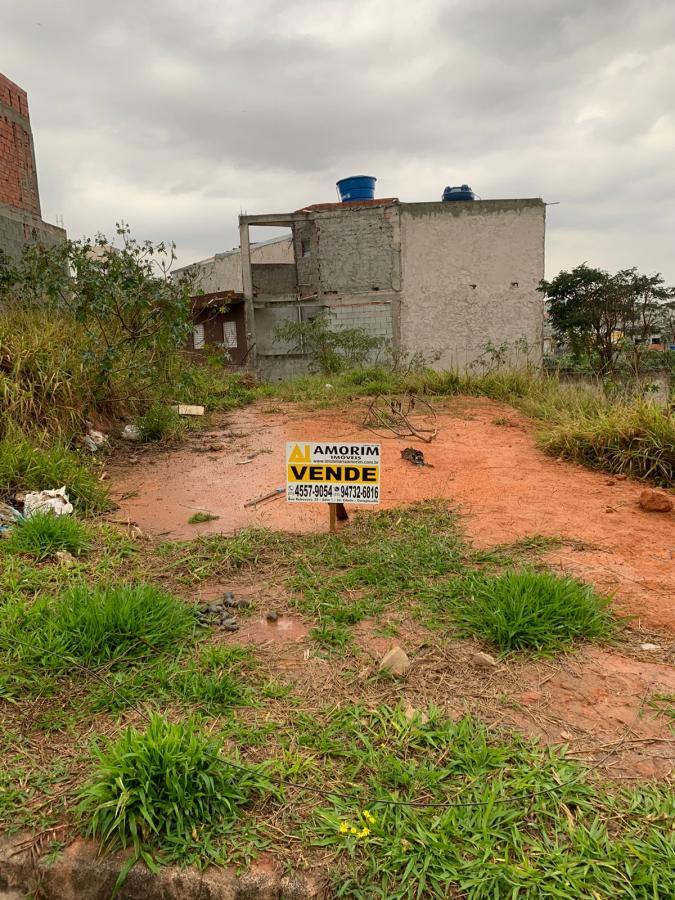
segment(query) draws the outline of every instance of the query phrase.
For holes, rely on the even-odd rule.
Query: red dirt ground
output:
[[[618,611],[637,617],[637,626],[675,629],[675,515],[643,512],[637,503],[641,485],[620,480],[548,457],[535,446],[534,425],[511,408],[487,400],[461,399],[448,402],[439,416],[439,434],[430,446],[406,439],[379,439],[361,425],[366,403],[357,400],[347,409],[311,412],[292,407],[257,406],[234,412],[221,427],[195,437],[187,448],[164,454],[137,451],[138,463],[115,464],[111,469],[113,496],[121,506],[114,519],[134,521],[144,532],[176,538],[233,531],[251,524],[296,532],[328,528],[325,505],[289,504],[281,497],[248,509],[243,504],[284,484],[285,441],[294,439],[379,441],[383,444],[382,493],[384,507],[430,498],[446,498],[461,510],[469,539],[483,547],[537,534],[569,538],[576,544],[552,551],[547,560],[596,584],[599,588],[615,594]],[[433,467],[418,468],[400,458],[400,450],[408,445],[420,447]],[[186,522],[198,510],[218,515],[220,519],[197,526]]]
[[[402,700],[419,709],[436,702],[454,717],[470,711],[493,723],[514,726],[549,743],[569,743],[571,752],[621,778],[668,777],[675,759],[675,735],[666,719],[647,705],[654,694],[675,695],[675,603],[675,515],[642,512],[637,501],[642,486],[549,458],[536,447],[533,424],[510,408],[490,401],[459,398],[446,403],[439,413],[439,436],[428,446],[412,440],[380,439],[361,426],[366,404],[358,401],[347,409],[311,413],[291,406],[262,405],[238,411],[211,432],[197,434],[186,448],[165,453],[134,448],[135,463],[117,462],[110,469],[114,496],[121,506],[114,519],[134,522],[148,534],[185,538],[255,525],[297,532],[328,528],[326,506],[287,504],[282,497],[253,508],[244,503],[284,484],[284,456],[286,440],[347,439],[383,443],[382,489],[385,507],[428,498],[445,498],[460,512],[469,539],[479,546],[490,546],[537,534],[566,538],[569,542],[548,554],[548,561],[615,594],[617,611],[634,616],[630,633],[619,649],[584,646],[578,652],[549,661],[508,660],[486,674],[472,666],[470,642],[440,641],[400,611],[390,613],[401,638],[383,637],[375,623],[363,622],[355,630],[356,643],[372,675],[385,650],[399,641],[414,662],[404,682],[359,689],[383,693],[369,699],[387,702]],[[296,614],[282,585],[264,583],[248,576],[223,584],[198,586],[194,597],[205,600],[229,588],[253,601],[253,614],[242,618],[240,631],[221,640],[256,645],[274,674],[312,701],[327,691],[334,701],[350,687],[349,660],[322,660],[307,637],[311,625]],[[433,467],[418,468],[400,458],[402,447],[419,446]],[[212,512],[220,519],[194,527],[186,522],[197,511]],[[263,617],[272,608],[281,615],[273,626]],[[641,650],[641,643],[656,644],[656,650]],[[603,763],[607,748],[613,755]]]

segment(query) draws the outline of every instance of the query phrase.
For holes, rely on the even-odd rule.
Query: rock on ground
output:
[[[378,668],[382,671],[387,671],[394,675],[405,675],[411,666],[411,661],[403,649],[399,646],[394,646],[382,659]]]
[[[645,489],[640,493],[639,503],[642,509],[649,512],[670,512],[673,508],[673,501],[666,492],[654,489]]]

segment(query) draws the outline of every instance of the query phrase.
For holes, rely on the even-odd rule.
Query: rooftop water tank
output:
[[[463,184],[460,186],[448,186],[443,190],[442,201],[471,201],[476,200],[476,196],[468,184]]]
[[[336,183],[339,193],[341,202],[350,202],[374,199],[376,178],[371,176],[361,175],[341,179]]]

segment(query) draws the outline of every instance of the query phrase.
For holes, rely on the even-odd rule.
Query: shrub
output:
[[[11,498],[16,491],[36,491],[66,486],[70,500],[79,511],[92,512],[104,510],[110,507],[106,487],[99,479],[97,471],[92,464],[85,463],[78,454],[57,443],[50,447],[34,443],[22,436],[13,436],[0,440],[0,492]]]
[[[132,846],[135,852],[132,863],[141,857],[152,867],[156,868],[149,849],[164,850],[169,858],[178,858],[194,840],[194,833],[234,820],[254,789],[260,789],[262,782],[256,774],[232,770],[220,756],[218,744],[200,733],[193,722],[173,724],[154,714],[144,733],[130,726],[117,740],[96,751],[97,765],[81,794],[79,809],[89,834],[102,840],[105,847],[112,850]]]
[[[60,549],[76,555],[86,552],[92,545],[90,533],[81,522],[69,516],[57,516],[50,514],[38,514],[20,521],[12,527],[9,538],[4,542],[5,549],[16,552],[29,554],[37,559],[42,560],[54,555]]]
[[[577,639],[602,639],[612,635],[613,625],[608,599],[596,595],[592,587],[571,579],[533,571],[509,572],[497,577],[475,574],[457,583],[454,590],[454,597],[458,602],[453,611],[453,617],[464,634],[484,638],[504,652],[523,650],[554,651],[566,648]]]

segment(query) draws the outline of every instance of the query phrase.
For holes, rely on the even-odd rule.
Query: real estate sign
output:
[[[321,443],[297,441],[286,443],[287,498],[288,502],[312,502],[377,504],[380,500],[380,471],[381,453],[379,444],[350,444],[342,442],[331,442]]]

